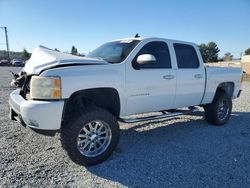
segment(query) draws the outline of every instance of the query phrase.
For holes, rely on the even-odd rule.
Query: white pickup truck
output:
[[[226,123],[230,116],[232,108],[232,100],[238,97],[240,93],[242,70],[238,68],[205,67],[198,47],[194,43],[158,38],[145,38],[137,37],[111,41],[101,46],[85,57],[79,57],[55,51],[41,46],[35,49],[25,66],[22,75],[26,76],[22,88],[12,92],[9,99],[10,109],[10,119],[19,121],[23,125],[43,134],[48,134],[60,130],[62,146],[74,162],[84,165],[92,165],[102,162],[110,156],[116,147],[119,139],[119,128],[118,121],[130,123],[153,120],[161,118],[168,118],[191,112],[198,109],[196,106],[204,107],[206,120],[211,124],[222,125]],[[148,112],[161,112],[161,114],[132,118],[128,115],[146,113]],[[188,110],[182,109],[188,106]]]

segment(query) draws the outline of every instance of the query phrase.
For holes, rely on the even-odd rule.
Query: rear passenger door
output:
[[[128,114],[133,114],[147,112],[163,110],[172,108],[174,103],[176,84],[176,70],[172,69],[171,59],[168,44],[163,41],[153,41],[147,43],[143,45],[133,58],[131,62],[126,63],[126,84],[127,106],[127,110]],[[156,59],[156,63],[142,65],[138,68],[135,67],[138,55],[149,54],[153,55]]]
[[[199,58],[197,55],[199,49],[194,47],[193,45],[180,43],[173,43],[175,54],[177,66],[177,82],[176,95],[175,106],[176,108],[181,107],[186,107],[190,106],[199,105],[202,99],[204,93],[205,85],[205,71],[204,66],[200,64]]]

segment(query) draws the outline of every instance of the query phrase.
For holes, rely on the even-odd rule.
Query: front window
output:
[[[140,41],[141,40],[120,40],[122,41],[118,41],[106,43],[96,49],[88,54],[87,57],[98,58],[100,58],[110,63],[120,63],[124,60],[126,59],[129,54],[135,47]]]
[[[133,66],[137,66],[136,62],[139,55],[147,54],[151,54],[152,55],[156,58],[156,62],[152,64],[150,64],[140,65],[140,69],[143,68],[171,68],[171,61],[170,54],[168,46],[165,42],[157,41],[152,41],[154,42],[150,42],[143,46],[136,56],[135,55],[134,62]],[[137,67],[133,67],[135,68]]]

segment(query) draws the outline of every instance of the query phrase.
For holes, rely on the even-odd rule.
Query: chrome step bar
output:
[[[136,123],[146,121],[158,120],[159,119],[170,118],[182,115],[186,115],[191,113],[194,112],[198,111],[200,110],[196,107],[189,107],[189,110],[175,110],[174,112],[162,111],[160,112],[163,114],[158,115],[154,115],[145,117],[131,118],[119,118],[119,121],[123,123]]]

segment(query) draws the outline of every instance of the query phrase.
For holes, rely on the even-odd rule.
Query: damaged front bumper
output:
[[[28,100],[24,99],[20,94],[20,89],[18,89],[13,91],[10,95],[9,101],[10,109],[10,119],[19,121],[23,126],[28,127],[36,131],[37,132],[42,134],[46,134],[50,132],[58,131],[60,129],[63,110],[64,104],[64,100],[54,101],[46,101]]]

